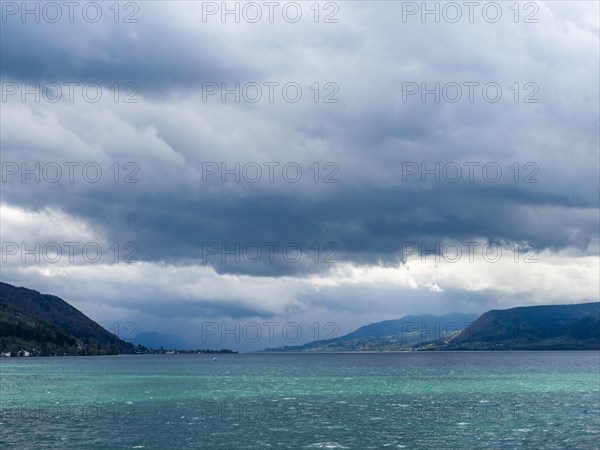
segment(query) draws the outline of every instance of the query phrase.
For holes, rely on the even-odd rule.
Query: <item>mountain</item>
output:
[[[161,347],[166,350],[173,349],[181,350],[194,348],[194,346],[176,335],[170,334],[163,334],[156,332],[141,332],[132,337],[132,342],[139,344],[152,349],[160,349]]]
[[[417,345],[415,349],[426,350],[575,350],[600,349],[600,302],[579,304],[520,307],[503,310],[492,310],[485,313],[461,332],[444,339]]]
[[[405,316],[399,319],[382,321],[364,326],[346,335],[336,338],[311,342],[298,346],[289,346],[267,349],[264,351],[314,352],[335,351],[395,351],[412,349],[414,345],[422,342],[442,339],[454,334],[468,326],[479,315],[473,314],[454,313],[441,316],[429,315]]]
[[[138,348],[129,342],[125,342],[96,323],[65,301],[55,296],[43,294],[33,290],[0,282],[0,352],[16,354],[20,351],[26,351],[35,355],[65,354],[72,355],[95,355],[129,353],[134,353]]]

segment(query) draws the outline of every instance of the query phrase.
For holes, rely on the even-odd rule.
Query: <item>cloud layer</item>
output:
[[[63,295],[100,320],[140,320],[146,328],[189,331],[204,320],[265,318],[341,318],[344,328],[405,313],[465,311],[539,303],[566,303],[598,299],[599,166],[598,5],[594,2],[536,4],[537,11],[521,10],[517,21],[507,6],[495,24],[476,10],[471,24],[465,11],[458,23],[406,14],[406,2],[340,2],[321,8],[318,20],[303,2],[301,19],[293,23],[276,10],[271,24],[266,16],[254,24],[241,11],[240,22],[211,14],[212,2],[141,3],[133,16],[138,23],[123,23],[128,10],[122,10],[117,24],[108,8],[96,24],[75,15],[71,24],[65,15],[55,24],[5,14],[2,32],[2,204],[3,280]],[[79,242],[74,257],[58,259],[48,243]],[[93,241],[103,250],[103,258],[95,263],[78,250]],[[498,263],[480,252],[486,246],[504,251]],[[21,244],[32,250],[39,243],[41,258],[23,258]],[[464,253],[455,263],[447,253],[458,245]],[[472,261],[466,256],[472,242],[479,244]],[[523,264],[529,252],[539,262]],[[439,263],[431,252],[443,252]]]

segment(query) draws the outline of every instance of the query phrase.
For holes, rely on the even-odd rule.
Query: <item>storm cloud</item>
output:
[[[252,24],[243,3],[237,3],[241,17],[206,14],[222,2],[138,2],[135,9],[121,9],[118,22],[106,4],[97,23],[65,14],[55,23],[3,9],[1,33],[2,118],[1,123],[3,280],[64,296],[100,320],[140,320],[146,328],[176,331],[201,321],[222,318],[343,318],[343,329],[360,325],[366,316],[374,321],[410,313],[481,312],[491,307],[598,299],[599,199],[599,35],[597,2],[536,2],[537,11],[521,10],[518,19],[504,2],[497,22],[476,9],[471,22],[464,4],[461,19],[452,24],[441,2],[439,18],[406,13],[421,2],[351,2],[319,3],[320,16],[300,2],[302,17],[296,23],[278,9],[270,22],[263,4],[263,18]],[[72,258],[57,258],[47,243],[80,242]],[[103,250],[103,258],[93,262],[78,249],[93,241]],[[55,256],[23,254],[21,244],[34,249],[37,243]],[[488,245],[504,252],[498,261],[480,250]],[[457,261],[448,253],[458,246],[464,254]],[[522,263],[529,251],[533,264]]]

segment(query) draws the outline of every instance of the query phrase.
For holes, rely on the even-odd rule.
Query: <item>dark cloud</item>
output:
[[[387,2],[345,3],[339,24],[217,24],[202,24],[197,4],[156,2],[142,5],[138,24],[90,23],[57,24],[8,22],[2,24],[0,70],[3,82],[98,82],[106,89],[114,83],[134,82],[140,87],[140,103],[116,103],[106,94],[99,103],[21,102],[17,95],[2,103],[2,161],[6,163],[95,162],[103,168],[103,178],[95,184],[77,177],[76,182],[20,182],[19,173],[2,184],[2,206],[40,212],[49,207],[65,213],[75,223],[83,223],[107,242],[135,242],[139,247],[138,259],[181,272],[195,266],[211,266],[229,285],[226,304],[213,292],[195,292],[197,302],[164,301],[159,295],[146,298],[144,313],[174,319],[205,316],[248,317],[292,313],[324,303],[334,311],[361,315],[368,307],[343,309],[345,298],[369,297],[369,282],[355,291],[352,285],[293,290],[297,303],[286,298],[283,309],[246,303],[234,285],[257,281],[307,282],[301,277],[328,276],[343,264],[390,267],[399,263],[407,242],[433,248],[437,242],[478,240],[507,245],[526,242],[556,255],[576,251],[583,257],[598,253],[599,170],[597,25],[589,25],[596,16],[582,5],[567,11],[554,4],[540,7],[544,26],[481,22],[460,27],[449,24],[398,23],[400,5]],[[221,102],[218,96],[202,99],[202,82],[258,82],[299,83],[304,93],[298,104],[282,100],[279,90],[275,102]],[[497,104],[484,100],[478,87],[473,103],[465,98],[456,103],[403,95],[403,83],[426,83],[430,88],[437,83],[498,83],[504,94]],[[219,174],[203,180],[203,163],[236,164],[278,162],[276,182],[268,182],[266,168],[259,183],[220,181]],[[419,285],[420,301],[427,305],[442,296],[444,312],[473,311],[470,288],[447,287],[443,294]],[[462,168],[460,180],[454,184],[444,177],[453,170],[422,178],[421,169],[449,166]],[[303,178],[295,184],[282,179],[280,168],[290,161],[302,167]],[[398,293],[394,288],[380,293],[374,309],[388,314]],[[220,246],[248,248],[248,253],[222,262]],[[494,305],[502,286],[494,286],[477,298],[487,307]],[[290,243],[302,248],[302,260],[285,259],[280,249]],[[10,239],[26,239],[23,223],[13,217]],[[137,165],[136,183],[122,183],[127,162]],[[482,171],[486,164],[502,168],[499,181],[490,181]],[[323,103],[325,82],[335,85],[337,103]],[[536,103],[524,103],[525,83],[534,83]],[[118,161],[122,178],[115,184],[110,166]],[[501,300],[508,302],[522,294],[516,289]],[[475,164],[474,181],[469,181],[467,164]],[[273,260],[269,260],[268,243],[277,243]],[[255,257],[256,244],[263,252],[258,262],[247,261]],[[322,182],[335,166],[334,183]],[[314,85],[319,82],[319,102],[314,101]],[[315,162],[319,168],[319,183],[313,180]],[[72,229],[65,223],[57,236]],[[124,302],[136,312],[139,304]],[[515,82],[520,101],[514,102]],[[408,308],[398,312],[427,312]]]

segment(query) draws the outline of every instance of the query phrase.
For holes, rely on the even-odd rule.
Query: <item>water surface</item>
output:
[[[8,358],[0,359],[1,448],[115,448],[175,449],[180,448],[424,448],[554,448],[600,449],[600,352],[434,352],[424,353],[330,354],[241,354],[221,355],[216,363],[211,355],[140,355],[105,357]]]

